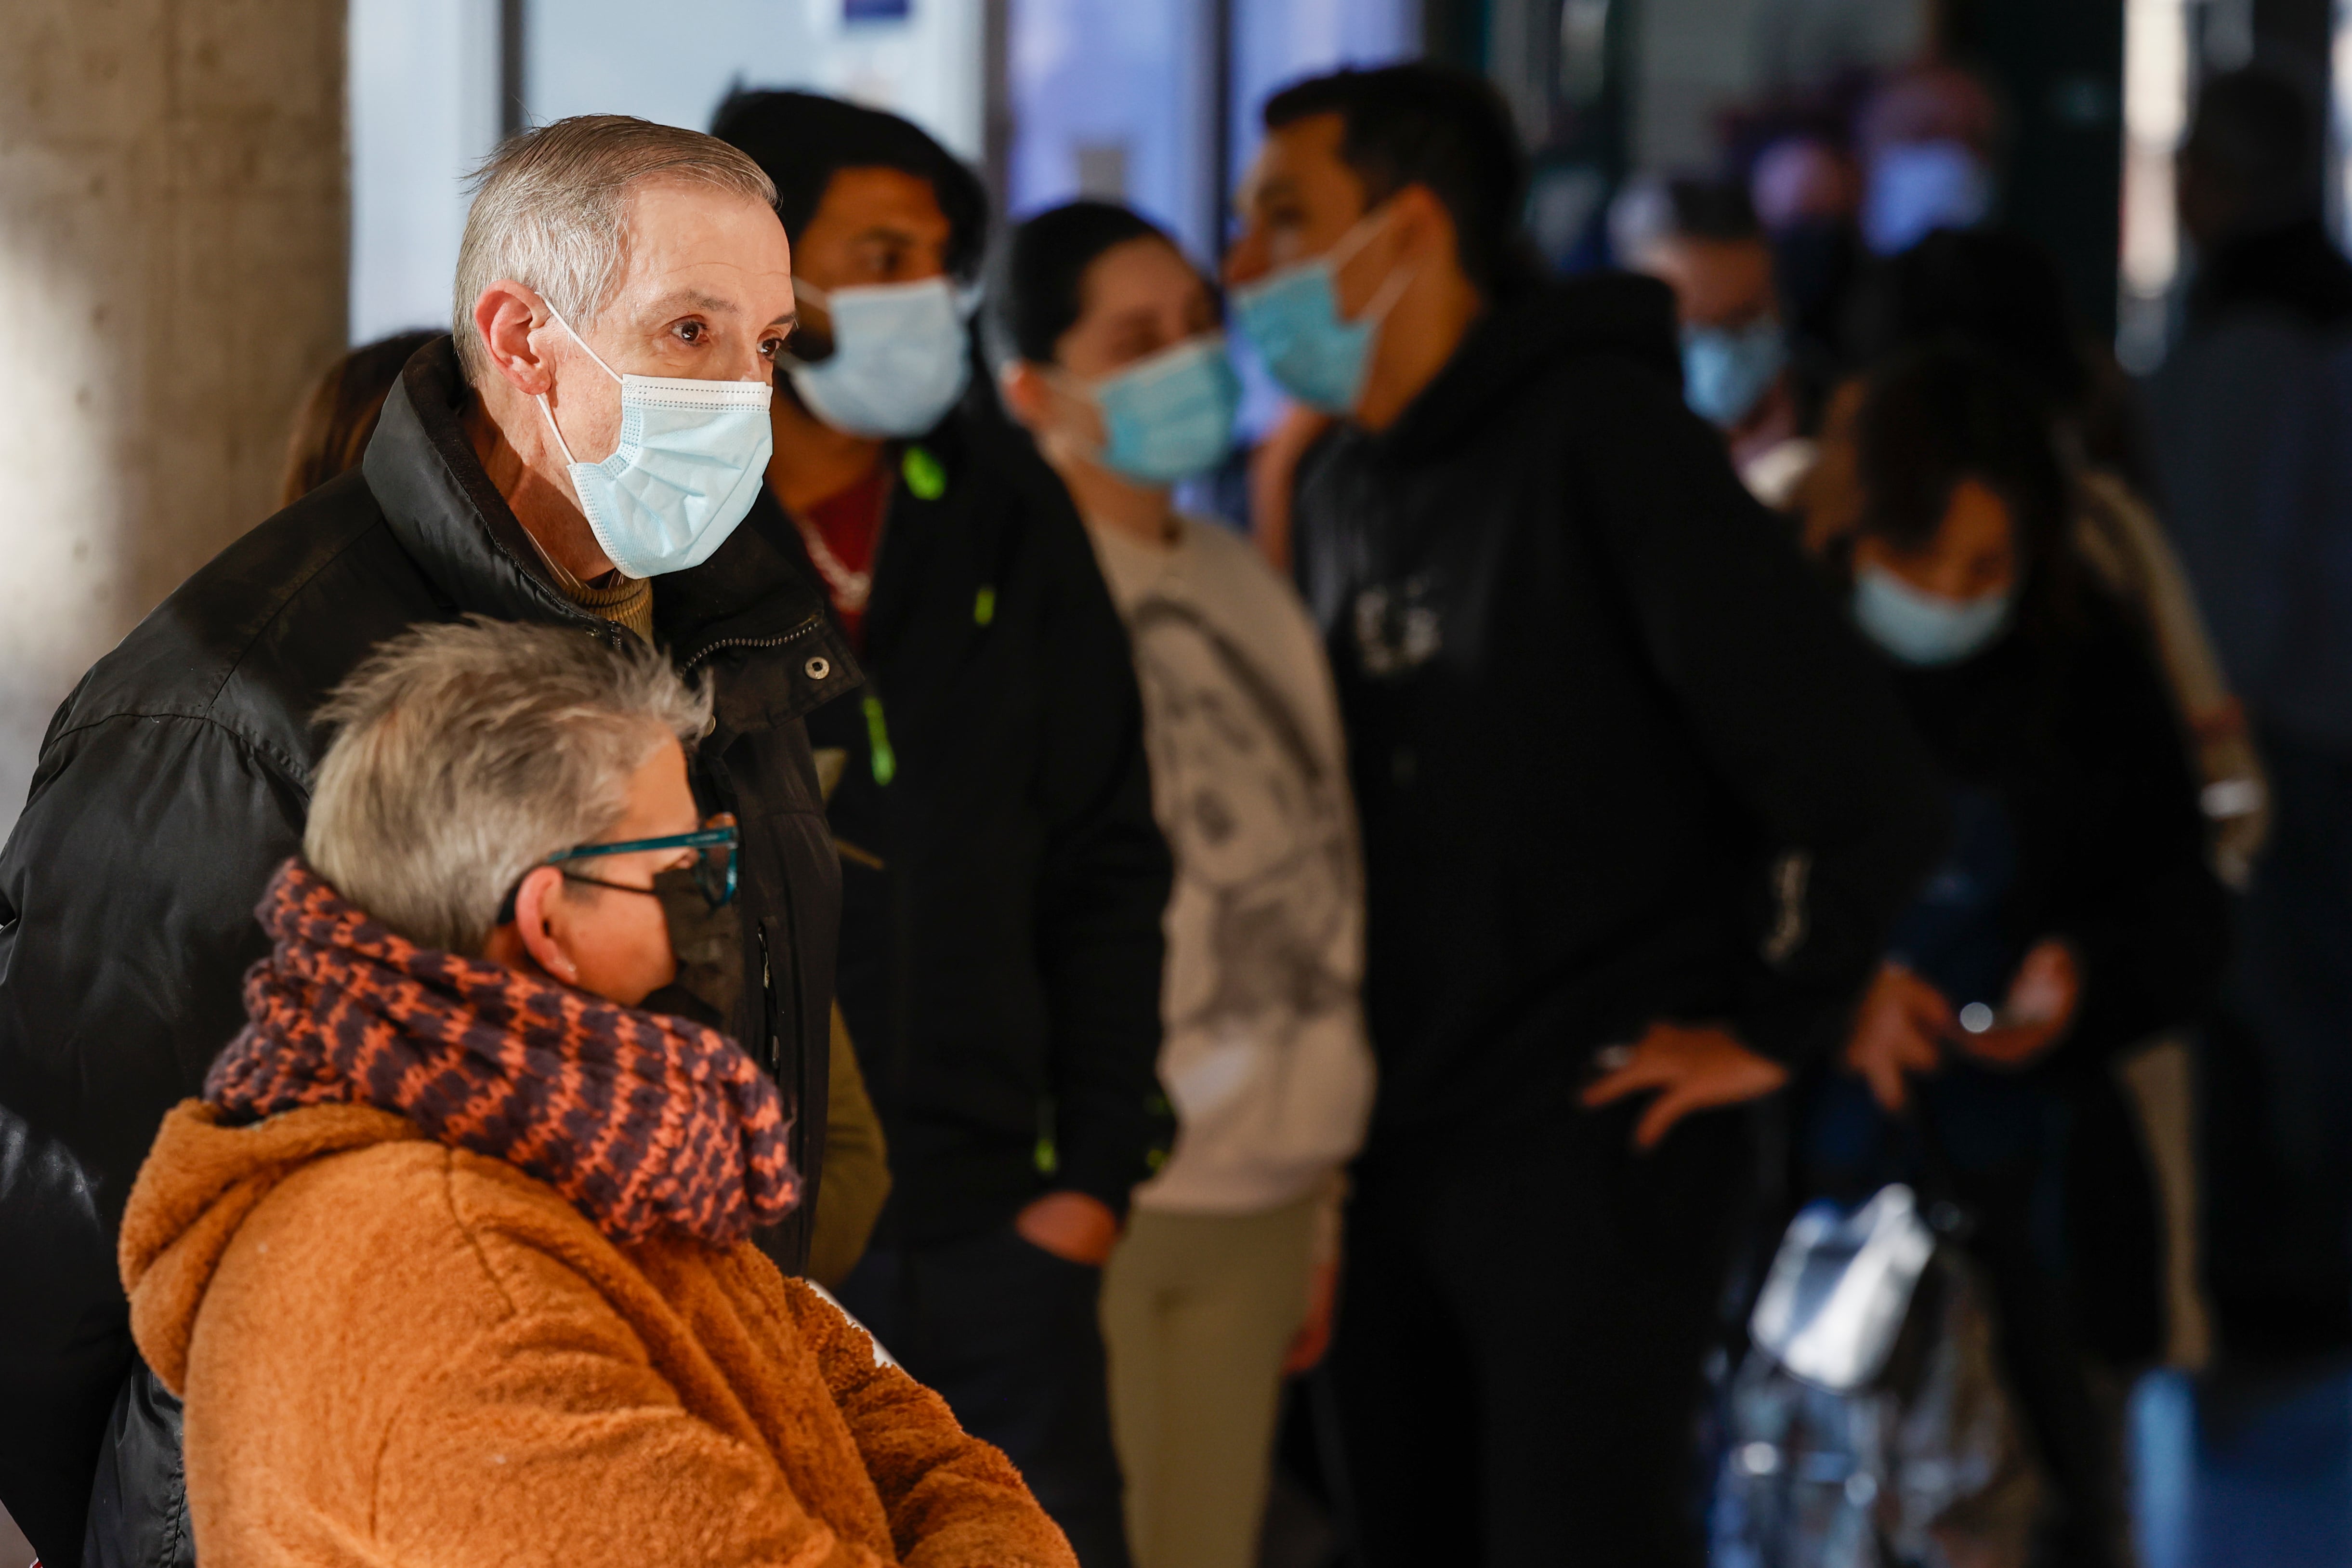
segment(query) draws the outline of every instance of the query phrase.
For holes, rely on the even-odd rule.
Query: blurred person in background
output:
[[[1273,97],[1227,270],[1235,321],[1292,395],[1339,419],[1299,470],[1294,542],[1336,676],[1362,826],[1368,897],[1367,1016],[1381,1078],[1370,1142],[1355,1168],[1332,1370],[1359,1552],[1370,1563],[1698,1563],[1694,1415],[1736,1219],[1754,1176],[1743,1104],[1775,1092],[1793,1062],[1830,1045],[1936,846],[1936,782],[1885,680],[1799,554],[1738,482],[1717,435],[1682,405],[1673,296],[1655,280],[1614,275],[1560,287],[1536,279],[1517,232],[1524,163],[1505,107],[1482,80],[1412,64],[1308,79]]]
[[[921,131],[895,116],[808,93],[746,91],[721,107],[715,132],[755,158],[775,181],[803,312],[772,409],[774,454],[748,529],[811,563],[868,676],[862,700],[812,733],[837,780],[828,804],[845,868],[839,993],[890,1142],[894,1186],[870,1252],[842,1289],[845,1302],[979,1435],[1005,1447],[1090,1568],[1127,1561],[1097,1311],[1100,1278],[1136,1186],[1167,1142],[1166,1109],[1155,1077],[1169,856],[1153,818],[1139,699],[1126,637],[1067,491],[971,375],[966,301],[984,246],[987,202],[975,176]]]
[[[2207,868],[2197,791],[2144,629],[2083,565],[2072,545],[2067,476],[2036,393],[1990,355],[1949,346],[1903,355],[1873,376],[1857,426],[1862,513],[1839,550],[1855,621],[1895,673],[1905,706],[1943,766],[1956,831],[1945,861],[1899,921],[1840,1063],[1801,1099],[1803,1190],[1858,1202],[1888,1179],[1923,1179],[1903,1116],[1924,1119],[1938,1155],[1925,1172],[1931,1198],[1947,1179],[1975,1226],[1966,1242],[1990,1277],[2000,1363],[2055,1495],[2042,1537],[2048,1562],[2086,1565],[2130,1561],[2122,1510],[2120,1390],[2155,1348],[2156,1280],[2143,1247],[2117,1247],[2115,1227],[2154,1237],[2153,1193],[2109,1062],[2117,1053],[2192,1016],[2204,1002],[2225,950],[2221,892]],[[2139,1265],[2129,1279],[2093,1279],[2118,1258]]]
[[[2148,385],[2154,459],[2165,522],[2178,544],[2231,684],[2244,700],[2270,785],[2271,830],[2240,913],[2238,957],[2210,1037],[2209,1089],[2215,1099],[2212,1281],[2226,1343],[2261,1354],[2337,1349],[2352,1343],[2352,268],[2329,239],[2320,206],[2320,112],[2291,79],[2256,68],[2214,78],[2203,87],[2179,162],[2178,207],[2195,255],[2183,334]]]
[[[813,1206],[806,1265],[809,1277],[828,1287],[839,1284],[861,1255],[889,1189],[887,1144],[836,1005],[830,1029],[824,1140],[826,1178]],[[331,479],[361,465],[387,397],[411,357],[446,333],[420,331],[394,335],[350,351],[324,372],[299,406],[290,436],[280,503],[288,505]]]
[[[941,1401],[898,1369],[823,1295],[786,1278],[748,1238],[806,1199],[789,1152],[791,1111],[764,1068],[719,1029],[645,1005],[736,934],[737,825],[697,802],[687,756],[716,720],[709,683],[691,689],[653,648],[479,618],[414,633],[381,647],[317,712],[337,733],[320,763],[300,853],[277,869],[257,913],[272,949],[247,979],[247,1023],[163,1126],[123,1214],[122,1266],[137,1339],[162,1383],[186,1399],[185,1470],[195,1551],[204,1563],[581,1564],[659,1555],[716,1565],[827,1561],[1067,1568],[1070,1551],[1001,1453],[961,1432]]]
[[[1861,171],[1842,137],[1801,129],[1766,142],[1750,164],[1747,183],[1753,206],[1772,249],[1776,287],[1800,371],[1816,397],[1831,379],[1842,351],[1844,310],[1850,290],[1861,273],[1864,258],[1857,225],[1861,196]]]
[[[410,357],[444,333],[436,329],[400,332],[351,350],[325,371],[306,395],[295,416],[278,500],[280,507],[289,505],[321,484],[360,465],[387,398]]]
[[[1674,291],[1680,323],[1685,397],[1694,410],[1723,432],[1736,470],[1753,495],[1774,510],[1785,508],[1815,458],[1815,444],[1808,437],[1792,368],[1790,335],[1776,287],[1774,255],[1745,189],[1735,183],[1677,178],[1651,185],[1647,201],[1638,186],[1612,212],[1615,245],[1624,265],[1664,281]]]
[[[1250,1568],[1257,1555],[1281,1379],[1319,1360],[1329,1331],[1336,1284],[1341,1166],[1360,1147],[1372,1097],[1372,1067],[1360,1014],[1362,892],[1339,718],[1319,635],[1292,590],[1237,533],[1174,510],[1171,484],[1215,467],[1231,445],[1240,384],[1227,358],[1216,296],[1169,236],[1124,206],[1080,201],[1030,218],[1013,234],[995,299],[1007,342],[1006,398],[1076,499],[1132,639],[1160,817],[1174,858],[1160,1070],[1179,1123],[1172,1156],[1143,1187],[1104,1280],[1113,1413],[1138,1568]]]
[[[2042,401],[2055,426],[2060,454],[2069,469],[2073,550],[2107,590],[2131,605],[2159,661],[2176,704],[2182,738],[2205,784],[2203,801],[2213,821],[2215,861],[2226,879],[2241,885],[2266,827],[2262,769],[2188,574],[2147,499],[2137,401],[2116,395],[2111,354],[2077,327],[2055,259],[2036,242],[2008,230],[1938,231],[1880,268],[1860,292],[1853,316],[1856,354],[1874,364],[1938,342],[1968,343],[2003,361]],[[1819,469],[1803,489],[1808,536],[1818,544],[1853,526],[1862,501],[1853,466],[1854,423],[1867,382],[1855,376],[1832,397]]]
[[[688,759],[700,806],[740,821],[741,941],[656,1000],[742,1040],[794,1110],[790,1157],[813,1193],[820,1186],[837,868],[802,718],[857,680],[855,661],[795,563],[740,521],[766,467],[771,369],[794,319],[790,250],[759,167],[712,138],[622,116],[558,121],[507,142],[483,169],[459,251],[451,338],[413,354],[386,401],[363,463],[246,534],[186,582],[85,678],[52,722],[25,810],[0,856],[0,1092],[8,1155],[0,1161],[0,1253],[43,1289],[0,1299],[0,1497],[49,1565],[186,1561],[176,1404],[133,1356],[113,1237],[132,1173],[169,1106],[196,1090],[240,1018],[239,980],[268,947],[253,912],[273,871],[299,844],[324,742],[311,712],[376,645],[415,626],[476,614],[662,646],[680,669],[714,677],[716,721]],[[788,1273],[801,1269],[809,1223],[802,1208],[754,1236]]]
[[[1896,256],[1938,228],[1969,228],[1990,216],[1994,199],[1993,157],[1999,129],[1999,115],[1990,92],[1973,73],[1949,63],[1927,62],[1892,75],[1865,102],[1857,115],[1855,138],[1863,174],[1858,225],[1865,246],[1876,257]]]

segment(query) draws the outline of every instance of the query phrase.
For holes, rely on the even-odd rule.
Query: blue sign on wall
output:
[[[911,0],[843,0],[843,16],[845,22],[877,21],[881,20],[902,21],[909,19],[911,12]]]

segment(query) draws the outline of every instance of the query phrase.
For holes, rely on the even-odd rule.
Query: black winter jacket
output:
[[[1780,528],[1744,491],[1716,434],[1682,405],[1671,297],[1651,280],[1611,277],[1537,290],[1488,310],[1439,375],[1385,433],[1342,425],[1309,453],[1297,483],[1296,534],[1303,591],[1327,635],[1350,743],[1369,879],[1367,1011],[1381,1076],[1372,1139],[1569,1108],[1598,1046],[1631,1040],[1657,1017],[1727,1020],[1755,1049],[1791,1060],[1830,1038],[1938,845],[1942,813],[1933,770],[1874,664]]]
[[[1897,691],[1953,784],[1998,803],[2007,821],[2012,880],[2000,909],[2003,955],[2018,957],[2043,937],[2066,938],[2082,962],[2081,1006],[2064,1041],[2018,1078],[2068,1107],[2061,1138],[2070,1283],[2083,1341],[2116,1366],[2140,1364],[2162,1351],[2162,1236],[2153,1173],[2113,1066],[2117,1055],[2199,1014],[2210,997],[2228,950],[2225,898],[2209,868],[2206,832],[2174,705],[2153,664],[2147,633],[2087,582],[2062,618],[2030,583],[2017,631],[1980,656],[1949,668],[1897,670]]]
[[[1172,869],[1152,813],[1138,693],[1124,631],[1066,492],[1022,434],[970,403],[919,442],[900,449],[864,623],[866,691],[812,718],[812,740],[845,759],[829,811],[845,850],[839,996],[891,1150],[893,1189],[876,1237],[919,1244],[969,1236],[998,1225],[1049,1187],[1084,1191],[1120,1212],[1171,1132],[1157,1081],[1163,914]],[[764,496],[746,525],[797,552],[801,536],[778,504]]]
[[[179,1482],[176,1404],[136,1364],[114,1253],[114,1226],[163,1111],[198,1089],[211,1060],[242,1024],[241,975],[267,949],[253,911],[273,867],[298,849],[321,735],[308,715],[374,646],[410,626],[474,613],[626,636],[562,598],[478,461],[458,419],[466,392],[446,338],[419,352],[388,401],[362,470],[332,481],[247,534],[188,580],[88,674],[51,722],[24,813],[0,856],[0,1251],[10,1284],[0,1300],[0,1497],[50,1568],[122,1563],[152,1568],[189,1558]],[[838,879],[802,716],[858,680],[854,663],[799,568],[752,530],[740,529],[704,566],[656,583],[656,630],[684,668],[716,672],[717,725],[691,761],[707,808],[734,810],[744,826],[741,883],[749,986],[730,1030],[770,1062],[798,1113],[793,1153],[814,1193],[822,1152],[808,1130],[823,1128]],[[812,1201],[762,1242],[790,1268],[802,1257]]]

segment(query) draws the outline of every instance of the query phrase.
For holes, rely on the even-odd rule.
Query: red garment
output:
[[[891,489],[891,465],[878,462],[869,473],[849,486],[807,507],[795,522],[843,627],[858,651],[863,651],[863,620],[870,595],[872,571]]]
[[[275,947],[245,978],[248,1022],[207,1074],[203,1098],[238,1122],[316,1104],[367,1104],[398,1114],[440,1142],[506,1162],[554,1188],[614,1242],[630,1243],[667,1230],[728,1246],[791,1212],[802,1190],[788,1158],[788,1125],[774,1082],[729,1037],[691,1021],[632,1008],[484,960],[422,948],[393,933],[292,858],[280,867],[256,913]]]

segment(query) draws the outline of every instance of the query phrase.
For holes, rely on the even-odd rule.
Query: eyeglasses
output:
[[[719,814],[697,832],[637,840],[579,846],[550,855],[541,864],[561,866],[565,862],[621,854],[674,849],[697,851],[690,865],[698,888],[714,910],[730,904],[737,890],[740,831],[732,814]],[[561,874],[567,879],[623,891],[653,894],[656,889],[604,880],[566,868]],[[502,926],[515,920],[518,886],[503,901],[495,922]]]
[[[696,851],[690,866],[698,888],[714,910],[730,904],[737,890],[740,831],[732,815],[721,814],[703,828],[691,833],[622,842],[578,846],[549,856],[543,863],[561,867],[570,861],[631,853],[688,849]],[[562,873],[568,879],[618,890],[648,893],[654,889],[608,881],[566,868]]]

